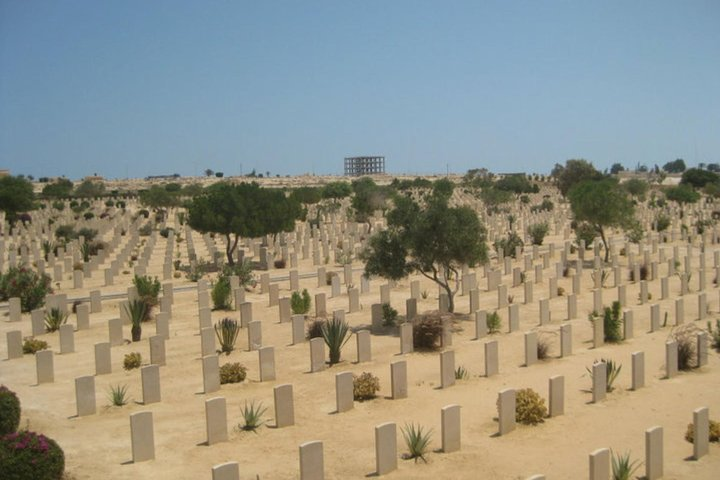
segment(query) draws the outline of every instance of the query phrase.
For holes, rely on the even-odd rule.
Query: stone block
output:
[[[483,338],[488,335],[487,318],[487,312],[484,310],[476,310],[475,313],[475,339]]]
[[[294,425],[294,411],[293,388],[291,384],[276,385],[273,390],[274,396],[274,404],[276,427],[281,428]]]
[[[693,459],[698,460],[703,456],[709,454],[709,410],[706,406],[693,411],[694,438],[693,447]]]
[[[166,341],[170,339],[169,324],[169,315],[166,313],[157,313],[155,320],[155,327],[156,335],[163,337]]]
[[[628,340],[634,338],[634,318],[633,311],[628,309],[624,311],[623,316],[623,320],[624,340]]]
[[[397,469],[397,429],[395,423],[388,422],[375,426],[375,442],[376,464],[376,473],[378,476],[387,474]]]
[[[323,338],[317,337],[310,339],[309,345],[310,343],[310,359],[311,367],[310,371],[314,373],[319,372],[325,370],[326,366],[325,361],[325,342]]]
[[[538,359],[538,336],[536,331],[533,331],[524,333],[525,357],[525,365],[526,367],[537,363]]]
[[[354,405],[353,382],[353,376],[352,372],[342,372],[335,375],[336,394],[336,409],[338,413],[344,412],[352,409]]]
[[[589,476],[590,480],[608,480],[610,477],[610,450],[606,448],[600,449],[593,452],[589,455]]]
[[[31,326],[32,336],[37,336],[42,335],[46,333],[44,315],[45,317],[45,309],[36,309],[31,312]]]
[[[8,360],[19,358],[22,358],[23,354],[23,347],[22,330],[14,330],[6,333]]]
[[[540,325],[545,325],[550,323],[550,319],[549,300],[547,299],[540,299],[539,305],[540,317]]]
[[[356,338],[357,360],[358,363],[371,361],[372,357],[371,352],[371,338],[370,331],[366,330],[360,330],[355,333]]]
[[[645,471],[647,480],[655,480],[663,477],[664,471],[664,464],[663,427],[657,426],[646,430],[645,435]]]
[[[516,391],[513,389],[505,389],[499,392],[498,401],[498,417],[499,435],[505,435],[514,430],[516,426]]]
[[[460,405],[454,404],[445,406],[441,410],[441,437],[442,451],[445,453],[449,453],[460,450],[461,446],[461,418]]]
[[[95,375],[103,375],[112,373],[111,352],[111,344],[108,342],[94,344],[95,370]]]
[[[239,462],[227,462],[225,463],[216,465],[212,467],[212,480],[240,480]]]
[[[670,379],[678,374],[678,344],[676,340],[666,342],[666,378]]]
[[[403,354],[411,353],[414,351],[413,338],[413,324],[410,322],[406,322],[401,324],[399,328],[400,332],[400,353]]]
[[[201,357],[209,356],[210,355],[214,355],[217,351],[216,345],[215,341],[216,335],[214,328],[207,327],[200,330],[201,350]]]
[[[228,440],[227,413],[226,400],[223,396],[205,400],[205,408],[207,443],[209,445],[227,441]]]
[[[153,417],[150,411],[134,413],[130,415],[131,438],[132,452],[132,461],[136,463],[154,459],[155,455]]]
[[[157,335],[149,337],[150,359],[150,363],[160,366],[164,366],[166,363],[166,356],[165,341],[164,337]]]
[[[559,416],[564,414],[564,376],[558,375],[549,378],[549,417]]]
[[[279,302],[279,285],[277,284],[271,284],[269,287],[268,296],[269,294],[269,302],[268,304],[270,307],[277,306]]]
[[[408,396],[407,379],[407,365],[406,361],[399,361],[391,363],[391,395],[394,400],[405,398]]]
[[[632,390],[637,390],[644,387],[645,383],[644,352],[639,351],[631,353],[631,361],[632,375],[631,386]]]
[[[372,333],[377,334],[382,333],[383,329],[383,321],[382,304],[373,304],[371,307],[371,329]]]
[[[96,414],[96,402],[95,381],[94,376],[83,376],[75,379],[76,412],[78,417]]]
[[[675,301],[675,324],[676,326],[680,325],[684,323],[684,298],[677,298]]]
[[[241,327],[246,328],[249,323],[253,321],[252,306],[252,302],[245,302],[240,305],[240,309]]]
[[[302,343],[306,341],[305,328],[305,320],[304,315],[294,315],[291,317],[292,329],[292,344],[295,345]]]
[[[441,388],[447,388],[455,384],[455,352],[451,350],[440,352],[440,380]]]
[[[143,404],[146,405],[159,402],[161,401],[160,378],[160,371],[158,365],[149,365],[141,368],[141,378],[143,397]]]
[[[565,357],[572,355],[572,324],[563,324],[560,329],[561,341],[561,352],[560,356],[564,358]]]
[[[606,374],[607,364],[604,362],[595,362],[592,367],[592,402],[597,403],[605,399],[607,388],[607,379]]]
[[[320,441],[305,442],[299,446],[300,468],[300,480],[324,480],[324,470],[323,443]]]
[[[208,307],[204,307],[198,309],[199,317],[199,329],[201,330],[207,328],[212,328],[212,324],[211,309]]]
[[[247,324],[248,346],[248,351],[253,351],[259,349],[262,345],[262,321],[252,321]]]
[[[90,314],[90,308],[88,304],[83,303],[77,306],[76,310],[76,314],[77,330],[85,330],[90,328],[89,316]]]
[[[60,350],[60,354],[74,353],[74,329],[73,325],[69,324],[65,324],[60,326],[59,330]]]
[[[209,355],[202,358],[203,388],[205,394],[212,393],[220,389],[219,360],[217,355]]]
[[[49,383],[54,383],[54,352],[50,350],[42,350],[35,353],[36,362],[37,382],[38,384]]]
[[[315,307],[316,317],[324,317],[327,315],[326,298],[326,293],[319,293],[315,295]]]
[[[490,377],[499,373],[499,362],[498,341],[494,340],[489,342],[485,343],[484,348],[485,372],[486,377]]]
[[[260,378],[261,382],[276,380],[274,346],[268,346],[266,347],[261,347],[258,351]]]

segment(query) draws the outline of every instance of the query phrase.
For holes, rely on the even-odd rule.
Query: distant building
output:
[[[344,158],[345,176],[358,176],[378,174],[385,174],[385,156],[362,156],[360,157],[348,157]]]
[[[0,178],[5,177],[10,175],[10,171],[6,169],[0,169]]]

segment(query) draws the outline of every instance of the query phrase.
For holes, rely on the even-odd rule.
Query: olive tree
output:
[[[373,235],[361,258],[366,261],[365,276],[376,275],[393,280],[398,280],[416,272],[437,283],[448,295],[450,312],[454,311],[454,295],[458,291],[460,268],[465,264],[472,266],[487,261],[486,233],[476,213],[470,207],[452,207],[448,205],[449,196],[445,191],[446,184],[434,188],[432,193],[422,205],[409,197],[396,197],[394,208],[387,213],[388,228]]]
[[[605,247],[605,262],[609,257],[609,246],[607,240],[606,229],[616,227],[631,228],[635,222],[634,215],[634,206],[626,191],[617,182],[614,178],[605,178],[601,180],[587,180],[580,183],[571,188],[568,195],[575,221],[580,225],[585,222],[593,227],[602,240]]]
[[[256,183],[243,183],[236,185],[226,182],[220,182],[209,187],[200,195],[194,198],[188,206],[188,225],[201,233],[216,233],[226,236],[226,254],[229,265],[234,265],[233,254],[241,236],[252,238],[294,230],[295,220],[300,216],[300,205],[286,197],[282,190],[262,188]]]

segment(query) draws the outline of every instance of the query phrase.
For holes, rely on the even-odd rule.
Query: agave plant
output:
[[[132,324],[131,333],[133,342],[141,341],[142,327],[142,323],[146,317],[147,305],[143,300],[133,300],[124,305],[124,307],[126,312],[130,318]]]
[[[350,328],[347,322],[338,318],[333,318],[333,319],[325,322],[322,326],[322,335],[329,350],[330,365],[332,365],[339,362],[342,348],[347,342],[351,336]]]
[[[262,418],[267,409],[260,401],[257,406],[253,400],[249,406],[246,400],[244,407],[241,407],[241,414],[242,414],[244,423],[238,426],[241,430],[248,431],[252,431],[258,433],[254,431],[265,423]]]
[[[111,385],[108,394],[108,398],[113,406],[122,406],[128,403],[128,396],[127,398],[128,389],[127,385],[121,385],[119,384],[115,386]]]
[[[408,425],[406,424],[404,428],[402,428],[402,434],[409,452],[405,457],[407,459],[414,459],[416,463],[418,459],[422,459],[426,464],[427,462],[425,456],[431,437],[432,429],[425,431],[421,425],[412,424]]]
[[[60,308],[53,307],[45,314],[45,324],[46,332],[53,332],[58,330],[61,326],[67,322],[68,314],[63,312]]]
[[[605,359],[603,358],[599,361],[606,364],[606,392],[612,392],[614,388],[613,384],[616,379],[621,371],[623,365],[610,359]],[[592,368],[586,368],[592,381],[593,375]]]
[[[85,262],[89,262],[90,258],[91,250],[89,243],[85,242],[80,246],[80,252],[83,258],[84,263]]]
[[[225,318],[214,325],[216,335],[221,346],[221,352],[229,355],[234,350],[234,346],[238,336],[240,328],[236,320],[228,318]]]
[[[612,451],[612,480],[630,480],[635,471],[641,466],[638,460],[630,461],[630,453],[620,454]]]

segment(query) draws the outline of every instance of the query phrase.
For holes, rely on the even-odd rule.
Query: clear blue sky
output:
[[[683,157],[688,164],[720,162],[720,1],[378,1],[154,1],[0,0],[0,166],[15,173],[76,178],[96,172],[108,178],[136,177],[166,173],[201,174],[207,167],[231,175],[252,170],[274,174],[341,174],[343,156],[385,154],[390,173],[464,172],[470,168],[547,173],[556,162],[583,157],[604,169],[616,161],[633,168],[638,162],[651,166]]]

